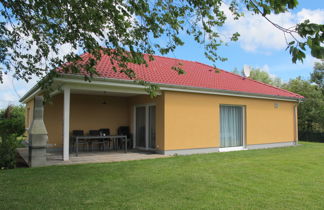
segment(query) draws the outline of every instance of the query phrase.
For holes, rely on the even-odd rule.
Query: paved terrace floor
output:
[[[62,165],[77,164],[94,163],[117,162],[121,161],[138,160],[147,159],[164,158],[169,156],[165,155],[134,151],[132,150],[127,153],[111,151],[103,152],[80,152],[77,158],[73,152],[70,156],[70,160],[66,161],[62,160],[62,153],[47,153],[47,166],[56,165]],[[19,154],[27,163],[28,161],[28,148],[18,148],[17,150]]]

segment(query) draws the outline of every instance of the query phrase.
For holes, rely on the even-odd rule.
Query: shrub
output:
[[[25,119],[24,112],[24,107],[22,106],[14,106],[10,105],[5,109],[0,111],[0,136],[6,136],[15,134],[17,136],[22,136],[25,131],[24,124]]]
[[[22,136],[24,132],[24,106],[13,106],[9,105],[6,109],[0,111],[0,169],[4,169],[15,168],[16,164],[16,149],[18,145],[17,136]]]
[[[14,135],[8,135],[10,136],[2,137],[0,144],[0,169],[6,169],[15,168],[16,164],[16,151],[17,145],[16,136]]]
[[[323,142],[324,144],[324,132],[321,133],[321,132],[304,131],[299,131],[299,139],[303,141],[318,142]]]

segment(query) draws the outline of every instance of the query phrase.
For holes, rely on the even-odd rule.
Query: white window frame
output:
[[[220,104],[219,107],[219,150],[220,152],[235,151],[242,150],[246,149],[246,105],[232,104]],[[221,113],[221,107],[224,106],[233,106],[242,107],[242,134],[243,138],[242,141],[242,146],[236,147],[221,147],[221,116],[220,111]]]

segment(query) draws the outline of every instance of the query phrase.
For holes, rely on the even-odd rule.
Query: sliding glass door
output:
[[[243,107],[241,106],[221,105],[220,108],[220,125],[221,147],[236,147],[243,146]]]
[[[156,130],[155,122],[156,114],[156,107],[154,106],[148,106],[148,114],[149,112],[148,121],[148,147],[151,148],[155,148],[156,136],[155,130]]]
[[[146,149],[153,149],[155,148],[156,136],[156,129],[155,124],[156,114],[156,110],[155,105],[143,105],[139,106],[135,106],[135,145],[137,148]]]
[[[146,145],[145,141],[146,123],[146,111],[145,106],[141,107],[136,107],[136,146],[139,147],[145,147]]]

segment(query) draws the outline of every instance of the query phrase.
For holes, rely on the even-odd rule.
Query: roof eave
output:
[[[160,90],[186,92],[207,94],[222,95],[251,98],[268,99],[272,100],[295,101],[303,101],[303,98],[293,97],[289,97],[273,95],[262,94],[237,91],[224,90],[220,89],[203,88],[190,86],[176,85],[161,83],[151,83],[159,86]],[[145,88],[141,85],[134,84],[134,80],[120,79],[109,78],[101,77],[96,77],[91,81],[94,84],[101,82],[108,82],[110,83],[130,85],[130,87]],[[83,80],[84,76],[80,75],[66,74],[61,74],[61,77],[53,79],[54,81],[58,81],[67,83],[72,82],[84,83],[88,82]],[[27,92],[19,101],[25,103],[33,96],[39,92],[40,92],[40,88],[38,82],[34,87]]]
[[[274,95],[269,95],[265,94],[251,93],[239,91],[234,91],[218,89],[201,88],[188,86],[183,86],[167,85],[167,87],[171,87],[171,89],[165,88],[159,88],[162,90],[178,91],[187,92],[182,90],[189,90],[188,92],[198,93],[213,94],[218,95],[233,96],[240,97],[253,98],[266,99],[275,100],[294,101],[301,101],[304,99],[302,98],[293,97],[289,97]],[[179,89],[176,88],[178,87]]]
[[[20,104],[21,103],[25,103],[28,102],[31,97],[32,99],[32,96],[36,95],[39,91],[40,93],[40,88],[39,83],[36,83],[26,94],[19,99]]]

